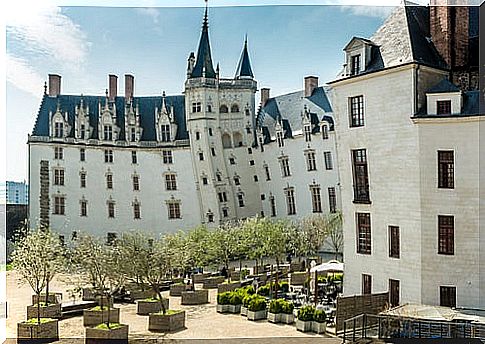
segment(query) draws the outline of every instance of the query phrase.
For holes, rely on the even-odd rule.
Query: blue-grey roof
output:
[[[460,90],[459,88],[452,83],[447,79],[443,79],[437,84],[432,87],[428,90],[427,89],[427,93],[442,93],[459,92]]]
[[[306,107],[310,115],[310,120],[313,125],[313,133],[319,132],[320,128],[317,124],[323,120],[329,122],[330,126],[330,130],[334,130],[334,126],[332,110],[327,94],[329,90],[326,86],[322,86],[315,89],[310,97],[304,97],[304,91],[302,90],[282,95],[268,99],[264,106],[260,108],[258,112],[257,123],[259,127],[263,129],[263,134],[265,137],[265,143],[269,142],[271,137],[275,137],[275,126],[277,121],[281,120],[283,127],[285,137],[293,137],[294,134],[302,131],[302,113]]]
[[[75,107],[79,105],[82,99],[85,107],[89,106],[89,118],[90,124],[93,128],[93,133],[92,138],[98,138],[98,127],[99,105],[105,106],[106,98],[101,96],[59,95],[54,98],[44,94],[33,131],[32,135],[37,136],[49,136],[49,112],[55,113],[57,109],[58,103],[62,113],[68,112],[68,121],[72,128],[69,137],[74,137],[74,127]],[[162,100],[162,96],[150,96],[146,97],[134,97],[134,107],[139,106],[140,124],[143,129],[141,141],[156,141],[155,116],[155,107],[161,108]],[[176,140],[188,139],[188,133],[186,128],[185,113],[185,101],[183,95],[165,96],[166,105],[169,110],[172,105],[177,126],[178,124]],[[125,97],[116,97],[114,103],[116,107],[116,124],[121,128],[120,137],[121,140],[125,139],[124,125],[125,113]]]
[[[236,72],[236,78],[243,77],[249,77],[253,78],[254,76],[252,71],[248,52],[247,45],[247,40],[245,40],[244,47],[238,65]]]
[[[215,78],[216,74],[213,67],[210,47],[208,30],[207,7],[204,18],[202,31],[199,44],[197,56],[196,63],[191,73],[191,78],[202,77],[204,72],[205,70],[205,77],[210,78]]]
[[[462,110],[460,114],[441,115],[427,115],[427,107],[425,104],[414,117],[423,118],[451,117],[470,116],[480,116],[484,115],[480,113],[479,100],[480,102],[480,91],[474,90],[476,91],[468,91],[463,93],[463,101]]]

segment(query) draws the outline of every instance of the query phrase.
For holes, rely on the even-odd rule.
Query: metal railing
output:
[[[361,339],[380,338],[378,339],[395,338],[472,338],[485,339],[485,324],[481,323],[443,321],[433,321],[385,315],[374,315],[362,314],[346,320],[344,322],[342,337],[343,342],[354,342]]]

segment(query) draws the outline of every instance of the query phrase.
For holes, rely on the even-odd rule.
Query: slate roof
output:
[[[56,113],[58,102],[62,113],[68,112],[68,121],[71,126],[71,131],[67,137],[74,137],[74,125],[75,109],[80,103],[82,98],[85,107],[89,106],[89,118],[90,124],[93,128],[93,134],[91,138],[98,138],[98,128],[99,106],[100,102],[103,108],[107,99],[101,96],[59,95],[54,98],[44,94],[33,131],[31,135],[38,136],[49,136],[49,112]],[[143,130],[141,141],[156,141],[155,116],[155,107],[161,108],[162,100],[162,96],[148,96],[144,97],[134,97],[134,108],[138,103],[140,118],[140,124]],[[176,136],[176,140],[188,139],[188,133],[186,128],[185,113],[185,101],[183,95],[165,96],[166,105],[168,109],[173,105],[175,120],[178,126]],[[120,140],[125,140],[124,126],[125,112],[125,97],[116,97],[114,103],[116,107],[116,123],[121,129],[120,136]]]
[[[207,6],[206,8],[203,23],[202,31],[200,39],[199,44],[196,62],[191,74],[191,78],[202,77],[205,68],[205,77],[210,78],[215,78],[216,76],[213,66],[210,47],[208,29],[208,25]]]
[[[473,91],[468,91],[463,93],[463,103],[462,110],[460,114],[443,115],[427,115],[427,107],[425,104],[414,117],[419,118],[428,118],[451,117],[457,117],[476,116],[480,116],[479,102],[480,98],[480,92],[477,90]]]
[[[301,115],[304,110],[305,106],[310,113],[310,119],[312,124],[314,124],[313,133],[319,132],[321,128],[317,125],[322,119],[330,123],[330,130],[334,131],[334,125],[332,109],[328,97],[329,88],[326,86],[322,86],[315,89],[310,97],[304,97],[304,91],[302,90],[282,95],[268,99],[265,105],[259,109],[257,119],[257,124],[263,131],[265,138],[265,143],[270,142],[271,138],[275,138],[275,129],[276,121],[280,118],[283,124],[284,137],[289,138],[298,133],[302,133],[302,119]]]
[[[254,76],[252,71],[248,52],[247,45],[247,40],[246,38],[244,45],[244,46],[238,65],[236,72],[236,78],[245,77],[249,77],[253,78]]]
[[[444,79],[437,84],[425,92],[428,93],[442,93],[459,92],[460,90],[459,88],[452,83],[447,79]]]

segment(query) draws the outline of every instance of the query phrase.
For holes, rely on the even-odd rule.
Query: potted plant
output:
[[[124,324],[117,323],[113,323],[105,324],[107,323],[102,323],[92,327],[87,327],[85,333],[85,344],[96,344],[102,341],[110,341],[115,342],[118,344],[124,343],[128,343],[128,338],[129,326]]]
[[[217,296],[217,312],[222,313],[228,313],[229,311],[230,302],[231,292],[222,292],[224,293],[219,293]]]
[[[324,310],[322,310],[316,309],[314,313],[312,325],[312,331],[318,334],[320,334],[325,333],[326,329],[326,314]]]
[[[140,315],[148,315],[151,313],[157,313],[161,311],[162,307],[160,302],[158,298],[150,297],[152,298],[147,298],[142,300],[138,300],[136,301],[137,305],[137,314]],[[167,298],[163,298],[162,302],[164,305],[164,309],[169,309],[169,299]]]
[[[238,291],[231,291],[230,294],[229,300],[230,304],[229,303],[228,311],[231,313],[240,313],[244,294],[242,292]]]
[[[315,310],[314,306],[310,305],[308,305],[301,307],[298,311],[298,313],[296,323],[296,327],[298,331],[307,332],[312,331],[313,318],[314,316]]]
[[[118,308],[111,307],[106,304],[102,306],[98,305],[89,309],[83,309],[83,326],[93,326],[101,324],[106,323],[108,318],[109,318],[111,324],[119,322],[120,316],[120,309]]]
[[[266,319],[267,315],[267,309],[266,299],[261,296],[257,295],[253,297],[249,303],[248,308],[247,316],[248,320],[257,320]]]
[[[182,282],[178,282],[180,283],[175,283],[170,285],[169,295],[178,297],[181,296],[182,292],[188,290],[188,286],[184,283]]]
[[[267,318],[269,322],[276,323],[277,323],[281,322],[282,308],[282,302],[285,302],[284,299],[274,299],[270,301],[269,306]]]
[[[237,281],[232,282],[228,281],[224,281],[224,282],[217,285],[218,293],[220,293],[228,291],[233,291],[241,287],[241,283]]]
[[[37,229],[28,232],[17,244],[12,255],[14,269],[18,272],[21,278],[21,282],[25,282],[29,284],[36,296],[37,303],[33,306],[29,306],[27,310],[29,320],[18,324],[17,329],[19,338],[24,338],[49,339],[58,337],[58,322],[46,316],[53,315],[58,316],[60,312],[60,304],[49,304],[49,297],[48,284],[55,274],[64,268],[65,262],[64,248],[57,236],[47,229]],[[42,302],[41,294],[45,287],[46,290],[44,302]]]
[[[282,305],[282,307],[281,322],[282,322],[286,324],[293,324],[294,322],[294,315],[293,313],[294,309],[294,305],[293,303],[289,301],[285,301]]]

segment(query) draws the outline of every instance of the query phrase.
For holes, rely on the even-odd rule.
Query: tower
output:
[[[226,79],[220,77],[219,65],[214,69],[211,53],[208,26],[208,10],[206,6],[197,54],[191,53],[188,60],[187,77],[185,84],[185,103],[187,126],[189,133],[194,174],[202,223],[217,225],[225,221],[239,219],[261,211],[258,186],[248,181],[253,175],[250,170],[256,167],[250,164],[254,134],[255,94],[257,87],[250,64],[246,39],[235,77]],[[249,179],[246,183],[241,182],[243,178]]]

